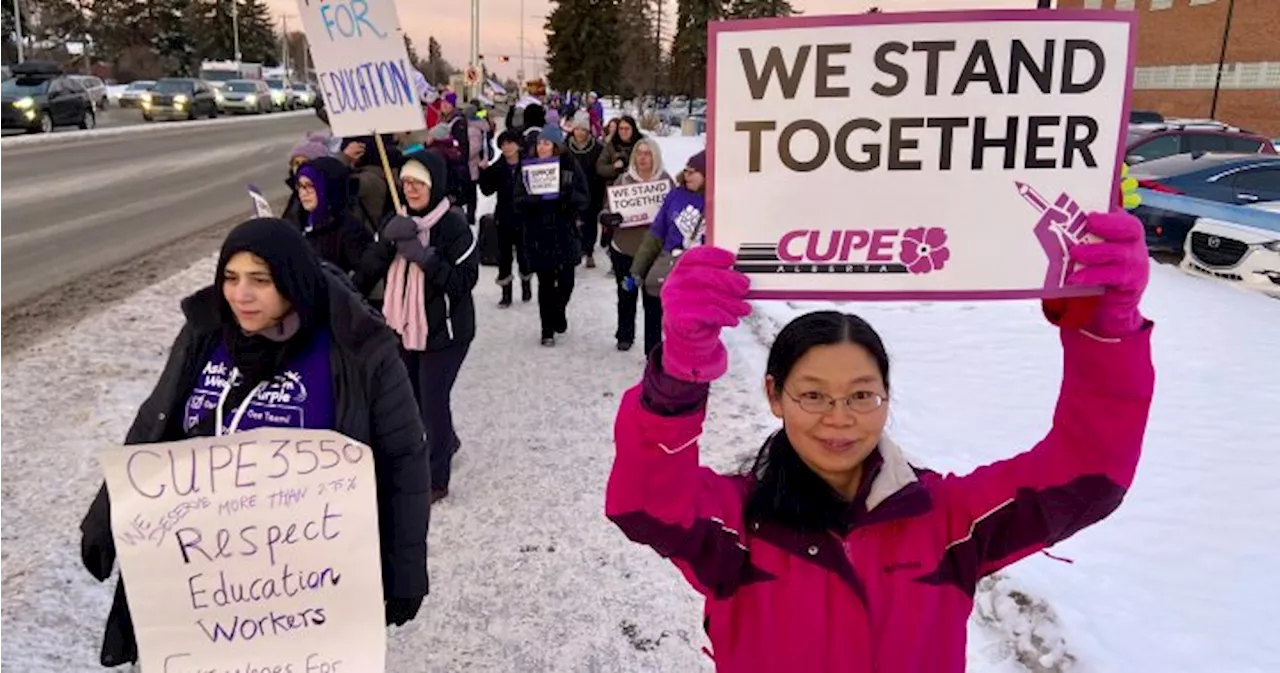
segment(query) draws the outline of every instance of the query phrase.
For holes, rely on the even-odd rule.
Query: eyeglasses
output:
[[[315,188],[313,183],[306,181],[299,181],[297,185],[297,192],[314,192]]]
[[[869,413],[878,409],[887,401],[886,397],[878,393],[870,391],[857,391],[846,397],[835,398],[824,393],[815,391],[802,393],[798,396],[792,394],[784,388],[783,392],[801,407],[805,412],[813,414],[827,414],[834,410],[838,401],[842,403],[850,410],[856,413]]]

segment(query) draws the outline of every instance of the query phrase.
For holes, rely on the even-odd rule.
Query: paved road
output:
[[[258,184],[272,200],[285,196],[286,150],[307,131],[324,128],[312,114],[268,117],[200,127],[181,123],[162,123],[145,132],[3,148],[1,205],[4,225],[0,233],[0,260],[4,269],[0,299],[6,309],[64,283],[105,268],[122,265],[144,253],[224,221],[249,214],[245,184]]]
[[[96,126],[103,129],[144,123],[140,109],[134,108],[128,109],[110,108],[106,110],[99,110],[96,115]],[[5,129],[2,137],[19,136],[26,135],[25,131],[14,129]],[[58,127],[54,132],[58,133],[81,130],[74,126]]]

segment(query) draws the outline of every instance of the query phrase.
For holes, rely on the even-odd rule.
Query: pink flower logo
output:
[[[899,258],[912,274],[926,274],[944,267],[950,256],[947,246],[947,234],[943,228],[934,227],[930,228],[919,227],[904,230]]]

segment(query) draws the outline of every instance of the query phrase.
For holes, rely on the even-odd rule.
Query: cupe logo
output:
[[[950,258],[946,230],[941,227],[916,227],[905,229],[792,230],[786,233],[775,243],[757,244],[744,244],[739,248],[735,268],[744,273],[891,273],[924,274],[942,270]]]

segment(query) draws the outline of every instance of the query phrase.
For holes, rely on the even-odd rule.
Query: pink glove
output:
[[[1101,240],[1097,242],[1079,244],[1069,251],[1070,258],[1081,266],[1068,276],[1066,284],[1104,287],[1104,294],[1100,297],[1067,300],[1069,304],[1067,313],[1078,313],[1074,322],[1093,335],[1110,338],[1121,337],[1139,331],[1145,322],[1139,311],[1139,302],[1149,280],[1150,265],[1143,226],[1139,220],[1122,209],[1118,208],[1108,213],[1089,213],[1085,232]],[[1084,313],[1078,309],[1092,308]]]
[[[663,325],[662,368],[668,375],[681,380],[700,383],[709,382],[723,375],[727,369],[727,352],[719,337],[723,328],[735,326],[752,311],[745,299],[749,286],[748,277],[732,269],[736,257],[728,250],[701,245],[682,254],[662,287]]]

